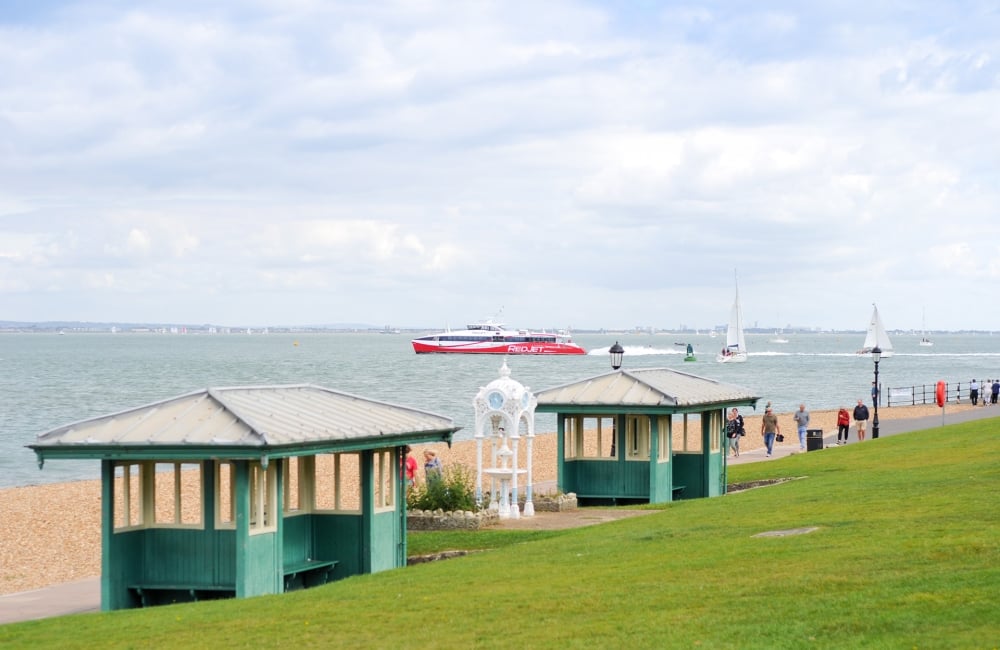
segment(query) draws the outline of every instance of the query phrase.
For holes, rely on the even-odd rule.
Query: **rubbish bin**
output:
[[[819,450],[823,449],[823,431],[820,429],[807,429],[806,436],[806,441],[807,451]]]

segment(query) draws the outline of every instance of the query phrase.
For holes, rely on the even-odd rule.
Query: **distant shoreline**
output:
[[[215,324],[106,322],[55,321],[0,321],[0,334],[50,333],[55,334],[179,334],[246,335],[248,329],[253,334],[388,334],[401,336],[442,330],[442,325],[418,326],[380,326],[364,323],[342,323],[323,325],[279,325],[255,324],[230,325]],[[569,330],[575,335],[640,336],[658,335],[682,337],[713,338],[710,332],[715,332],[716,337],[724,334],[724,328],[674,329],[649,327],[640,329],[576,328]],[[783,336],[854,335],[864,336],[865,329],[781,328],[756,327],[743,329],[747,335],[759,335],[774,336],[777,329]],[[987,336],[1000,335],[1000,330],[934,330],[898,329],[887,332],[891,337],[976,335]],[[544,327],[532,326],[531,329],[545,330]]]

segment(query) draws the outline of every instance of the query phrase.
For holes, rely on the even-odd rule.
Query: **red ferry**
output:
[[[490,321],[467,325],[467,330],[451,331],[420,337],[411,341],[416,354],[431,353],[498,354],[513,355],[555,355],[586,354],[585,349],[573,343],[569,333],[561,331],[556,333],[540,332],[531,332],[527,330],[508,330],[501,324]]]

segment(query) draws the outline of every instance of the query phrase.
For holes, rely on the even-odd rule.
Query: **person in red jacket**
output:
[[[838,412],[837,418],[838,434],[837,443],[838,445],[847,444],[851,416],[846,407],[841,406]]]
[[[417,462],[411,455],[411,447],[407,445],[404,449],[405,456],[404,467],[405,477],[407,489],[408,491],[414,487],[417,468]]]

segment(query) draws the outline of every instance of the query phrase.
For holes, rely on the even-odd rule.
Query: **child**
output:
[[[844,406],[839,409],[837,418],[838,434],[837,443],[838,445],[847,444],[848,435],[850,423],[850,414]]]
[[[440,461],[433,450],[428,449],[424,451],[424,462],[425,476],[427,483],[442,479],[442,466]]]

